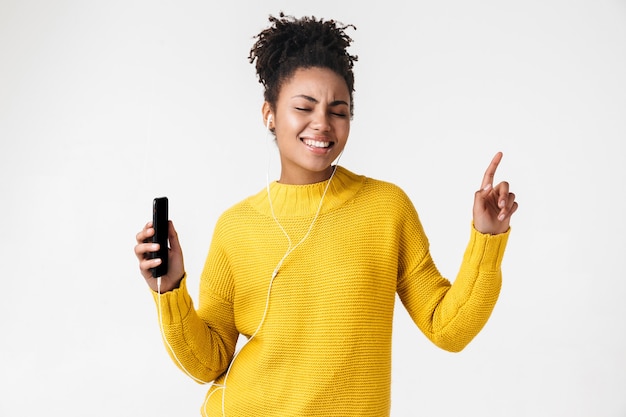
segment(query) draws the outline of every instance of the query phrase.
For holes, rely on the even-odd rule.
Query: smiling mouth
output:
[[[301,141],[306,145],[313,148],[329,148],[334,144],[333,142],[321,141],[314,140],[312,139],[302,138]]]

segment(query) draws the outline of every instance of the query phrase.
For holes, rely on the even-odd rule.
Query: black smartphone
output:
[[[150,259],[161,258],[161,264],[156,267],[151,269],[152,275],[155,278],[162,276],[167,274],[168,266],[168,197],[158,197],[153,200],[153,227],[155,231],[151,241],[153,243],[159,243],[160,247],[158,251],[150,253]]]

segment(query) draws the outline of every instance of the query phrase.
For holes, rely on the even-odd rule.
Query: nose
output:
[[[313,115],[313,119],[311,125],[314,129],[320,131],[325,132],[331,130],[330,119],[328,112],[320,109],[320,111],[316,111]]]

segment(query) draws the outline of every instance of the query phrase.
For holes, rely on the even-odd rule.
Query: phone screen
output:
[[[151,269],[152,275],[155,278],[165,275],[168,269],[168,201],[167,197],[159,197],[154,199],[153,204],[153,225],[155,232],[152,238],[152,243],[160,243],[160,249],[156,252],[152,252],[150,256],[152,258],[160,258],[162,262],[159,266]]]

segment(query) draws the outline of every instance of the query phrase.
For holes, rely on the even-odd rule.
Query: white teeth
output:
[[[303,139],[303,142],[307,145],[313,147],[322,148],[326,148],[330,146],[330,142],[314,141],[316,140],[308,139]]]

